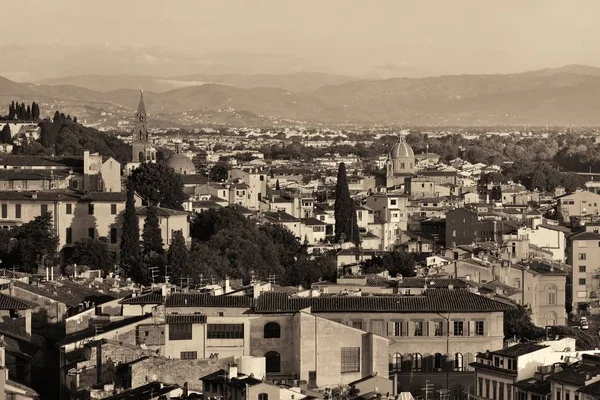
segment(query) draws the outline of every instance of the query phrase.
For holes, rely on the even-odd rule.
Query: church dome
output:
[[[390,159],[409,158],[414,158],[414,152],[411,146],[407,143],[405,141],[403,137],[401,137],[399,142],[395,143],[390,151]]]
[[[167,166],[173,169],[176,173],[189,175],[190,174],[196,174],[196,169],[194,164],[191,159],[183,154],[177,153],[171,155],[167,160]]]

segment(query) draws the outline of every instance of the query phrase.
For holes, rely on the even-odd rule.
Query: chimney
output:
[[[161,287],[161,291],[162,297],[166,297],[168,293],[168,289],[166,284],[163,284]]]
[[[228,366],[228,375],[229,379],[236,378],[237,378],[238,374],[238,367],[236,363],[230,363]]]
[[[228,276],[226,276],[224,282],[224,293],[228,293],[231,292],[230,280]]]

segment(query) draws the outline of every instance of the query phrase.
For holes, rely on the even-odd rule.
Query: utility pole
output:
[[[427,379],[426,382],[425,388],[421,389],[422,390],[425,392],[425,399],[423,400],[429,400],[429,393],[434,391],[433,390],[434,384],[430,383],[429,379],[428,381]]]

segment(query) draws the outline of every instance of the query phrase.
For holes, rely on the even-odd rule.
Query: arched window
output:
[[[269,398],[267,393],[260,393],[258,396],[258,400],[268,400],[268,398]]]
[[[454,370],[457,371],[463,371],[463,356],[462,354],[457,352],[456,354],[455,352],[454,363]]]
[[[441,371],[443,367],[443,357],[441,353],[436,353],[434,356],[434,371]]]
[[[423,361],[422,356],[420,353],[414,353],[412,357],[412,367],[413,371],[417,372],[421,372],[422,370]]]
[[[269,322],[264,325],[264,337],[265,339],[270,338],[280,338],[280,326],[278,323],[274,322]]]
[[[545,315],[545,322],[546,326],[556,326],[557,318],[557,314],[553,312],[547,312]]]
[[[392,355],[392,366],[391,370],[397,372],[401,372],[402,368],[402,366],[403,358],[401,353],[396,353]]]
[[[274,351],[270,351],[265,354],[266,364],[266,372],[269,373],[275,373],[280,372],[280,355],[279,353]]]

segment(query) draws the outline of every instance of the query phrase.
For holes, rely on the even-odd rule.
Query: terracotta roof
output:
[[[492,354],[515,358],[521,356],[543,349],[549,347],[546,345],[541,345],[534,342],[529,342],[525,343],[521,343],[511,346],[505,348],[500,350],[491,352]]]
[[[423,295],[404,296],[398,295],[347,297],[349,296],[324,296],[309,298],[298,298],[290,297],[285,294],[267,292],[262,294],[256,303],[255,312],[260,313],[294,312],[311,307],[313,312],[401,312],[405,313],[420,312],[481,312],[504,311],[512,309],[516,306],[514,306],[461,289],[446,290],[441,289],[437,290],[426,290]]]
[[[205,184],[209,181],[207,177],[203,175],[193,174],[185,174],[180,176],[185,186],[186,185],[198,185]]]
[[[406,277],[399,281],[397,287],[404,288],[424,288],[426,284],[428,288],[445,288],[447,289],[449,285],[453,285],[454,289],[461,289],[469,287],[467,283],[459,279],[443,278],[432,278],[425,280],[425,278],[411,277]]]
[[[145,314],[147,315],[142,315],[130,317],[115,321],[102,325],[102,333],[104,333],[127,326],[133,324],[139,325],[138,323],[146,320],[150,321],[154,318],[151,314]],[[84,330],[72,333],[66,336],[59,344],[61,345],[65,345],[89,338],[94,338],[96,335],[96,331],[94,327],[89,327]]]
[[[600,241],[600,233],[588,232],[581,232],[577,233],[571,234],[569,238],[572,240],[596,240]]]
[[[167,324],[186,324],[193,323],[205,324],[207,321],[207,316],[202,314],[168,314],[164,317]]]
[[[253,299],[246,296],[233,296],[221,295],[217,296],[209,294],[191,293],[176,293],[167,297],[166,304],[165,302],[166,307],[230,307],[251,308],[253,304]]]
[[[176,210],[160,207],[156,207],[158,212],[158,216],[166,217],[178,215],[188,215],[188,212],[184,211]],[[145,206],[143,207],[136,208],[136,213],[139,217],[139,215],[146,216],[149,208]]]
[[[568,367],[561,371],[556,372],[550,375],[546,379],[553,381],[557,381],[563,383],[571,384],[579,386],[584,386],[587,379],[585,378],[589,375],[595,375],[600,374],[600,367],[595,365],[591,365],[583,363],[579,363]]]
[[[150,292],[133,295],[128,296],[120,301],[118,302],[121,304],[163,304],[163,297],[161,291],[152,291]]]
[[[0,310],[23,310],[33,308],[31,305],[17,298],[7,295],[0,293]]]

